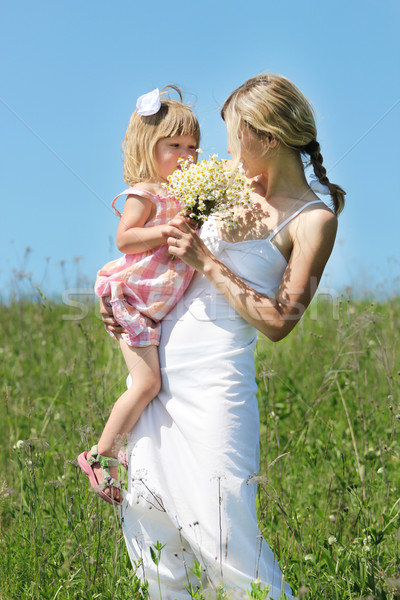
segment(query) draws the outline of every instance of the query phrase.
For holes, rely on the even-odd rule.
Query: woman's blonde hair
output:
[[[181,90],[172,84],[162,88],[161,93],[170,88],[177,92],[179,96],[179,101],[168,98],[161,98],[161,106],[157,113],[149,116],[142,116],[135,110],[131,116],[122,147],[124,155],[124,181],[131,186],[141,181],[158,181],[158,175],[157,166],[155,158],[155,146],[160,139],[184,135],[192,135],[195,139],[198,148],[200,141],[200,127],[197,119],[188,105],[184,105]]]
[[[230,147],[234,160],[238,161],[240,156],[240,132],[243,125],[247,127],[261,139],[266,140],[266,148],[271,137],[277,139],[280,143],[309,157],[309,164],[313,166],[314,172],[321,184],[328,186],[333,202],[335,213],[339,214],[343,209],[345,192],[340,186],[330,183],[323,163],[323,159],[317,139],[317,133],[313,109],[309,101],[291,81],[281,75],[267,74],[260,74],[250,79],[234,91],[224,103],[221,114],[227,126]]]

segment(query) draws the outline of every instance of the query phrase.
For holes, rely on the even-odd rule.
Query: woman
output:
[[[302,156],[309,158],[319,184],[329,188],[337,215],[344,205],[344,190],[329,182],[323,166],[311,106],[297,88],[282,76],[260,75],[248,81],[232,93],[223,106],[222,114],[227,126],[230,150],[236,163],[240,160],[254,190],[252,207],[240,210],[238,229],[228,233],[215,217],[210,218],[198,235],[181,216],[170,222],[167,240],[170,252],[195,268],[197,272],[183,299],[163,321],[160,355],[162,371],[162,391],[148,406],[130,435],[129,448],[129,490],[121,510],[124,533],[132,562],[140,565],[138,573],[148,580],[152,598],[159,598],[159,584],[163,600],[185,599],[189,597],[186,588],[197,581],[190,570],[196,560],[202,565],[204,585],[225,585],[232,598],[239,597],[256,577],[270,587],[270,598],[279,599],[283,588],[289,598],[293,597],[270,549],[258,530],[255,503],[256,485],[252,476],[257,473],[259,458],[259,422],[253,357],[257,329],[274,341],[282,339],[293,329],[311,300],[333,247],[337,225],[336,216],[311,190],[305,178]],[[158,566],[152,559],[150,549],[158,541],[164,545]],[[103,302],[103,319],[109,328],[114,324]]]

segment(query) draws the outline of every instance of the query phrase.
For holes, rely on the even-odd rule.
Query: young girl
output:
[[[172,196],[164,196],[161,185],[179,165],[179,159],[192,157],[196,161],[200,137],[199,123],[190,109],[183,103],[180,90],[174,86],[167,86],[179,93],[180,101],[162,98],[158,89],[139,97],[124,139],[124,179],[131,186],[115,198],[112,205],[120,220],[117,232],[117,246],[124,256],[105,265],[98,273],[94,291],[112,308],[114,318],[126,333],[116,335],[134,384],[116,401],[97,446],[79,455],[78,464],[89,479],[91,485],[104,500],[110,503],[121,504],[120,484],[117,480],[118,454],[126,435],[130,432],[147,404],[158,394],[161,381],[157,348],[160,336],[160,321],[178,301],[189,283],[194,270],[179,259],[173,261],[164,235],[167,224],[181,209],[179,200]],[[127,197],[122,216],[115,208],[115,202],[121,194]]]

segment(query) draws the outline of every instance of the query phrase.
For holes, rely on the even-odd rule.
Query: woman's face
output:
[[[268,150],[268,144],[266,144],[265,140],[256,135],[252,130],[245,126],[242,126],[239,131],[240,147],[240,157],[246,177],[250,179],[262,173],[265,169],[267,164],[266,157]]]

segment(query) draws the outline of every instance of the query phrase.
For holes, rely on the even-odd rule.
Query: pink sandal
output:
[[[110,476],[109,467],[118,466],[120,461],[116,458],[107,457],[99,454],[97,450],[97,444],[91,448],[90,452],[83,452],[78,457],[78,463],[83,473],[88,476],[91,486],[102,499],[109,503],[117,506],[121,504],[121,501],[115,499],[111,496],[107,494],[103,491],[107,488],[115,488],[121,491],[121,483]],[[103,471],[104,475],[103,481],[99,484],[93,469],[93,464],[99,464]]]

